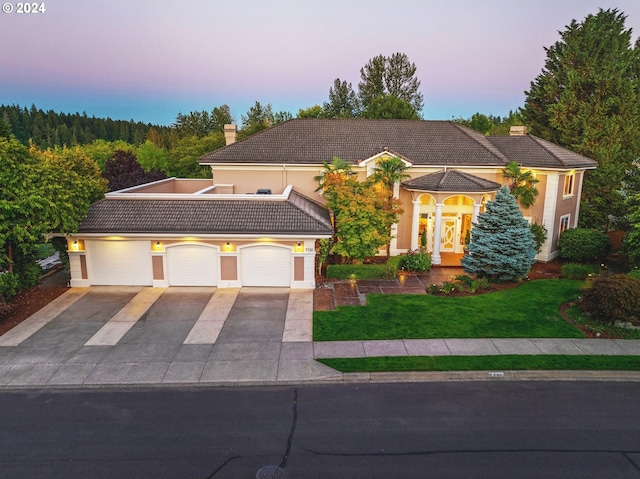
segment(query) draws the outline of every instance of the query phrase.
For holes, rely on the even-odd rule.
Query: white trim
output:
[[[206,194],[198,192],[194,193],[154,193],[132,192],[125,192],[128,190],[121,190],[105,194],[105,198],[111,199],[128,200],[232,200],[255,201],[286,201],[289,197],[293,188],[292,185],[287,185],[281,194]]]

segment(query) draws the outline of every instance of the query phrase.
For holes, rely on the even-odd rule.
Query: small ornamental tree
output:
[[[507,186],[503,186],[497,193],[494,201],[487,202],[485,211],[478,216],[478,221],[473,226],[471,240],[467,252],[461,262],[467,274],[500,282],[514,282],[526,276],[535,260],[536,250],[536,243],[528,223],[523,217],[514,197]]]

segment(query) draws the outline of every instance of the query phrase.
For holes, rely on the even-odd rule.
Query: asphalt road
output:
[[[0,478],[195,478],[254,478],[262,466],[279,466],[289,478],[640,478],[640,384],[631,382],[498,382],[336,385],[265,388],[121,389],[0,391]]]

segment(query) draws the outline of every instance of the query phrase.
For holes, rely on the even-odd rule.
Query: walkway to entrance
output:
[[[453,281],[457,276],[465,274],[464,269],[459,267],[433,267],[429,273],[410,275],[399,275],[397,279],[391,280],[360,280],[352,281],[328,282],[318,286],[314,292],[314,310],[333,310],[338,305],[366,305],[366,295],[378,293],[391,294],[425,294],[428,287],[434,284],[441,285],[446,281]]]

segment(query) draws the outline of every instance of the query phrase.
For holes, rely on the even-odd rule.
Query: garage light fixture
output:
[[[72,249],[74,250],[78,250],[78,243],[75,239],[72,243]]]
[[[226,242],[225,247],[226,250],[230,250],[231,248],[230,242]]]

